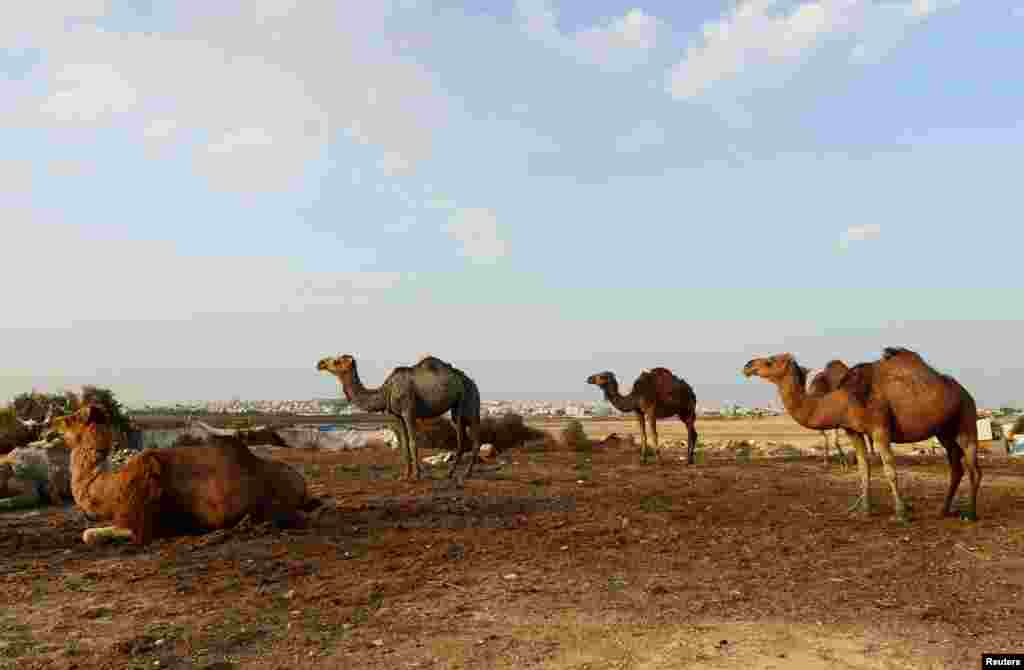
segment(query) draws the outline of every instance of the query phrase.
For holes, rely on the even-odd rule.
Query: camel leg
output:
[[[647,418],[648,423],[653,442],[653,453],[656,461],[660,459],[660,447],[658,438],[656,421],[657,423],[656,412],[652,409]]]
[[[890,442],[890,436],[883,431],[877,431],[874,436],[877,448],[881,458],[885,474],[890,486],[894,500],[895,512],[895,519],[907,523],[910,519],[910,507],[903,499],[899,492],[897,474],[895,469],[894,458]]]
[[[944,517],[953,516],[952,505],[954,497],[964,473],[964,467],[962,462],[963,452],[958,442],[951,436],[939,436],[939,439],[945,450],[950,468],[949,485],[940,516]]]
[[[695,448],[698,441],[698,436],[695,424],[695,417],[680,416],[681,420],[686,424],[688,432],[687,459],[688,465],[693,465],[695,462]]]
[[[475,421],[471,420],[466,422],[467,428],[467,438],[470,443],[472,451],[472,456],[470,463],[464,476],[463,481],[470,477],[479,457],[480,447],[480,426],[479,421]]]
[[[867,446],[866,447],[864,436],[854,431],[846,430],[847,435],[853,444],[857,454],[860,474],[861,478],[861,494],[848,511],[853,512],[855,511],[865,515],[870,515],[870,464],[866,456]]]
[[[839,457],[842,469],[845,471],[849,469],[849,463],[840,445],[840,433],[838,429],[834,433],[834,445]]]
[[[450,466],[448,476],[449,480],[453,478],[463,454],[465,441],[464,438],[464,425],[461,415],[455,415],[453,419],[456,431],[456,442],[457,446],[455,455]]]
[[[636,413],[640,428],[641,434],[641,464],[645,463],[647,458],[647,439],[645,418],[642,412],[638,412]]]
[[[961,432],[959,440],[960,444],[964,446],[963,451],[963,459],[968,473],[970,486],[970,501],[967,510],[960,513],[963,520],[977,521],[977,513],[976,504],[982,476],[981,469],[977,457],[977,441],[975,435]]]
[[[828,431],[826,430],[821,431],[824,442],[824,466],[827,468],[829,465],[829,446]]]
[[[400,480],[407,480],[411,478],[411,454],[409,446],[411,442],[411,431],[404,417],[399,417],[399,449],[401,453],[403,471],[399,477]]]
[[[406,467],[408,476],[411,480],[418,480],[420,477],[420,470],[417,449],[417,436],[415,428],[415,418],[412,408],[403,413],[402,421],[405,426],[407,434],[406,439],[407,463]]]

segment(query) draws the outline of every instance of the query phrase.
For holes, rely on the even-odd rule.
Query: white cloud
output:
[[[898,41],[909,26],[939,11],[959,4],[959,0],[895,0],[879,3],[874,0],[814,0],[801,2],[787,12],[779,0],[745,0],[722,18],[704,25],[700,43],[689,46],[683,59],[670,72],[668,90],[675,99],[689,99],[699,97],[718,83],[759,71],[769,84],[787,76],[826,42],[838,40],[859,42],[851,54],[851,59],[862,62],[869,58],[876,40],[885,43]]]
[[[1013,8],[1012,8],[1011,12],[1014,17],[1019,18],[1024,18],[1024,6],[1018,6]]]
[[[627,69],[648,61],[650,52],[658,46],[660,34],[665,30],[664,22],[638,8],[631,9],[622,16],[610,20],[606,23],[584,28],[572,34],[562,33],[558,27],[558,14],[549,0],[517,0],[517,6],[527,33],[535,38],[567,53],[580,60],[612,69]]]
[[[159,141],[168,139],[175,133],[178,128],[178,122],[172,119],[154,119],[147,125],[143,131],[143,135],[146,139]]]
[[[83,25],[59,34],[38,30],[29,41],[44,50],[50,90],[36,107],[46,120],[100,124],[115,114],[134,113],[144,139],[160,143],[175,132],[194,131],[211,136],[211,142],[194,147],[196,167],[220,187],[259,190],[275,187],[302,173],[309,162],[321,156],[334,131],[343,130],[357,142],[374,146],[382,152],[381,167],[390,174],[408,173],[431,154],[434,130],[446,121],[448,101],[432,75],[416,62],[415,54],[402,57],[376,38],[390,9],[385,3],[299,3],[281,0],[265,0],[227,5],[183,2],[176,31],[159,33],[114,32]]]
[[[841,248],[847,248],[851,242],[864,241],[874,239],[880,236],[881,232],[881,224],[863,224],[851,226],[841,234],[840,239]]]
[[[616,139],[616,151],[627,153],[638,152],[650,147],[663,145],[666,140],[666,134],[662,127],[653,121],[646,121],[639,124],[628,133]]]
[[[404,279],[400,272],[359,270],[362,265],[374,259],[368,250],[339,248],[339,262],[343,270],[336,272],[310,272],[293,259],[278,256],[246,257],[222,255],[194,256],[182,254],[173,243],[105,237],[89,226],[79,226],[48,218],[36,210],[0,206],[0,218],[20,232],[14,249],[24,249],[22,253],[8,253],[0,267],[0,286],[21,286],[31,276],[31,290],[13,292],[7,297],[9,310],[20,315],[16,328],[61,328],[85,321],[184,321],[198,314],[271,314],[302,311],[314,305],[344,305],[376,300]],[[112,291],[116,299],[91,300],[80,297],[92,286]]]
[[[0,159],[0,193],[23,194],[31,191],[33,183],[33,167],[30,161],[15,159]]]
[[[62,122],[94,123],[109,115],[131,111],[138,103],[138,92],[121,74],[114,66],[106,63],[70,63],[65,65],[54,74],[54,85],[58,88],[42,104],[40,112]]]
[[[4,19],[0,23],[0,44],[7,48],[18,48],[35,45],[42,37],[47,40],[58,38],[69,22],[94,20],[108,14],[110,7],[109,0],[39,0],[17,6],[17,11],[9,10],[5,12]]]
[[[67,178],[73,178],[85,176],[93,172],[95,165],[87,161],[72,159],[55,159],[48,162],[48,171],[51,176]]]
[[[497,218],[491,210],[484,208],[458,208],[453,210],[448,221],[442,229],[462,244],[458,254],[480,264],[492,264],[506,254],[506,242],[499,237]]]

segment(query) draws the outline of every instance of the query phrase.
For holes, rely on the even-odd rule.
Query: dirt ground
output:
[[[278,449],[260,452],[302,467],[317,494],[332,496],[337,502],[310,528],[290,530],[248,525],[203,536],[158,541],[146,547],[88,547],[80,539],[86,523],[72,507],[0,514],[0,668],[371,668],[540,668],[566,670],[693,668],[978,668],[981,652],[1024,652],[1024,463],[986,455],[977,524],[938,518],[948,472],[944,457],[903,450],[898,460],[901,487],[915,508],[911,525],[893,522],[891,498],[876,458],[873,465],[874,515],[869,519],[850,517],[845,510],[858,491],[858,476],[816,456],[742,460],[728,450],[704,450],[696,466],[687,466],[678,447],[667,447],[659,464],[641,466],[635,445],[574,450],[551,445],[504,453],[501,463],[482,466],[461,492],[443,481],[446,466],[425,469],[434,479],[411,483],[396,482],[398,452],[384,448],[336,452]],[[784,419],[698,423],[703,440],[746,438],[813,444],[821,437]],[[590,437],[637,432],[633,421],[585,422]],[[661,422],[662,442],[684,441],[685,428]]]

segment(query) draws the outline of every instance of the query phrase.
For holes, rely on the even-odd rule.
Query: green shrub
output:
[[[567,424],[561,431],[561,437],[564,444],[577,450],[591,446],[582,424],[579,420],[574,419]]]

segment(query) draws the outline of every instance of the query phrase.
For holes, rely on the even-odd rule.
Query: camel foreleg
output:
[[[857,512],[866,515],[870,514],[871,507],[870,502],[870,464],[867,458],[867,447],[865,443],[864,436],[854,431],[846,430],[847,435],[853,444],[857,454],[861,481],[861,492],[859,497],[855,501],[848,511],[853,512]]]
[[[895,513],[895,518],[902,522],[910,522],[910,507],[904,500],[899,491],[897,473],[895,468],[894,455],[891,447],[889,434],[884,430],[876,430],[873,437],[882,461],[885,474],[890,486],[894,501]]]

